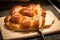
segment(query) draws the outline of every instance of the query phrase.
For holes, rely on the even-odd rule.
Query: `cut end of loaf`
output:
[[[48,28],[52,25],[54,21],[54,17],[51,15],[48,14],[50,13],[46,13],[45,21],[44,28]]]

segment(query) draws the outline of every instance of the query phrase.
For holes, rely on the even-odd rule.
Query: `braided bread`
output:
[[[38,12],[36,8],[36,4],[29,4],[29,5],[24,7],[19,5],[13,7],[10,12],[10,15],[6,16],[5,20],[4,18],[5,26],[9,29],[16,30],[17,31],[21,31],[34,30],[38,30],[39,28],[39,24],[40,26],[39,22],[40,20],[39,19]],[[43,8],[41,7],[40,6],[41,10],[42,16],[41,14],[42,18],[42,24],[46,23],[45,22],[45,18],[46,14],[45,10],[41,9]]]

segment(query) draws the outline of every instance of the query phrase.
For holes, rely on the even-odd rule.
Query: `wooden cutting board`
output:
[[[20,38],[26,38],[31,37],[38,36],[38,33],[36,32],[30,32],[24,33],[20,32],[16,32],[9,30],[4,27],[4,17],[1,17],[0,20],[0,25],[2,33],[3,38],[5,39],[9,39]],[[54,14],[50,11],[46,11],[48,14],[49,12],[49,15],[53,16],[55,18],[55,22],[54,23],[50,28],[46,29],[45,29],[41,32],[45,35],[57,32],[59,31],[60,33],[60,22]]]

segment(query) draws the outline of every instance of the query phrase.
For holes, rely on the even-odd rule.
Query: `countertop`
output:
[[[23,5],[23,6],[31,3],[35,3],[36,5],[37,3],[41,4],[41,5],[45,10],[51,10],[54,14],[60,20],[60,14],[53,7],[48,1],[44,0],[44,1],[37,2],[36,0],[35,1],[34,0],[33,1],[30,1],[26,3],[23,3],[23,2],[0,2],[0,17],[3,17],[9,14],[9,11],[12,8],[12,6],[14,6],[14,5]],[[60,32],[54,33],[53,34],[44,35],[44,37],[46,40],[60,40]],[[37,37],[29,38],[28,39],[22,39],[22,40],[40,40],[40,36]],[[3,40],[1,39],[1,35],[0,35],[0,40]],[[20,40],[20,39],[14,39],[14,40]],[[0,34],[1,34],[1,33]]]

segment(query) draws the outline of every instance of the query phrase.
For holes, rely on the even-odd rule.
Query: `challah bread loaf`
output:
[[[40,17],[38,14],[38,12],[41,12],[42,19],[42,22],[41,22],[42,24],[41,25],[48,25],[47,21],[45,24],[45,22],[47,18],[46,13],[42,8],[43,7],[38,8],[42,10],[41,11],[37,11],[37,10],[36,6],[38,5],[33,4],[29,4],[29,5],[24,7],[19,5],[17,6],[15,6],[11,9],[10,14],[11,15],[6,16],[5,20],[4,18],[5,25],[7,28],[12,30],[19,31],[24,31],[33,30],[34,31],[39,29],[39,28],[40,23],[38,22],[41,21],[41,20],[39,20]],[[46,17],[46,18],[45,19],[45,17]],[[52,22],[52,21],[51,20],[51,22]]]

